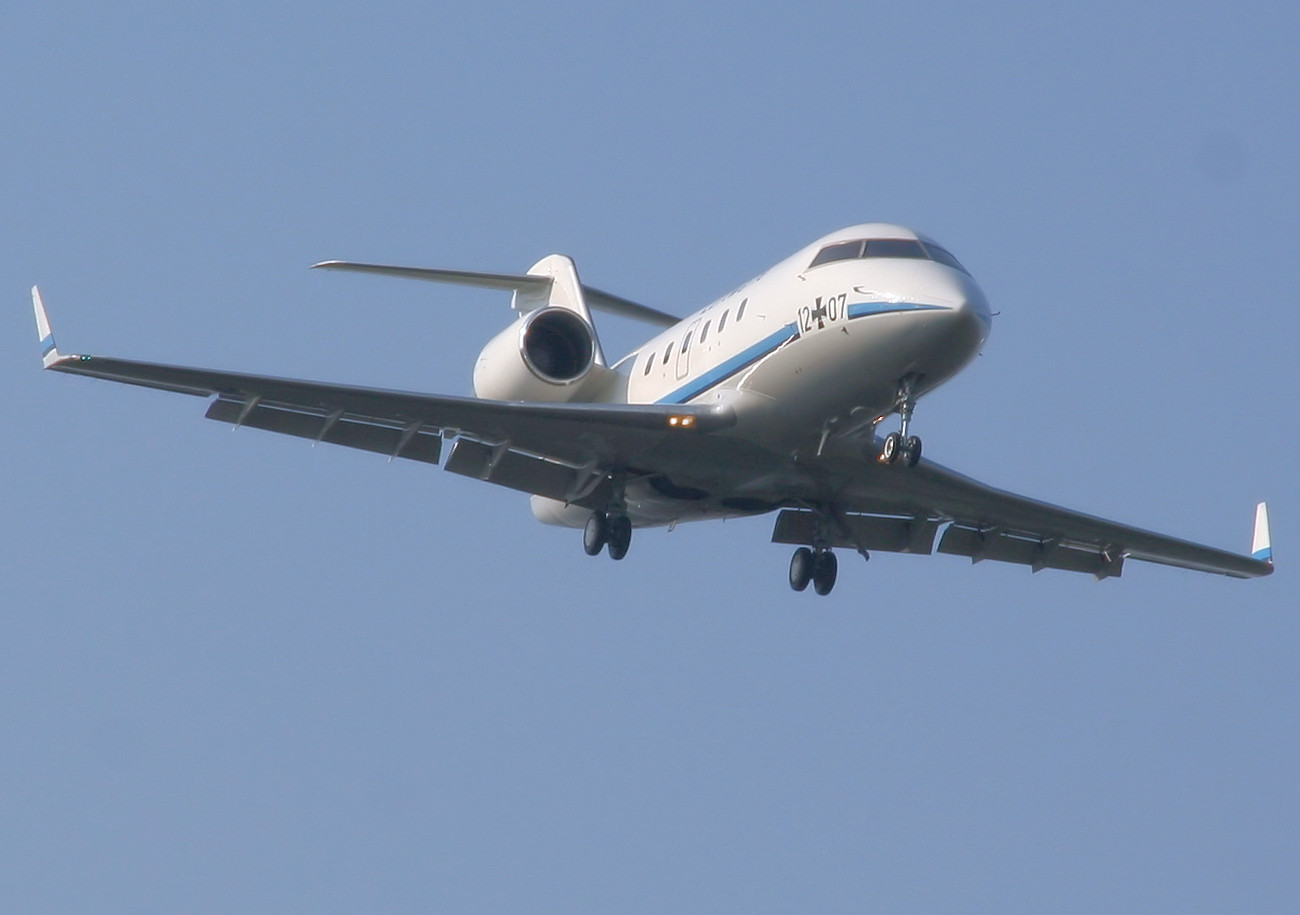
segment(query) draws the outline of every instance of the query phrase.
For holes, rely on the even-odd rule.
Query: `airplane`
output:
[[[326,260],[315,268],[392,276],[510,292],[516,318],[481,350],[473,371],[473,397],[405,392],[62,353],[56,348],[40,289],[31,290],[45,368],[208,398],[207,418],[422,462],[530,494],[533,515],[543,523],[581,529],[584,552],[622,560],[629,550],[633,529],[776,512],[772,542],[795,546],[788,581],[795,590],[830,594],[839,572],[836,549],[950,555],[1091,574],[1099,580],[1120,576],[1127,558],[1241,578],[1269,575],[1274,570],[1267,505],[1257,504],[1251,554],[1245,555],[1161,535],[999,490],[922,458],[922,441],[912,430],[918,400],[952,378],[979,353],[991,330],[993,314],[973,276],[948,250],[929,237],[897,225],[869,222],[828,234],[684,319],[583,284],[569,256],[547,255],[522,276]],[[657,335],[612,364],[606,360],[591,311],[619,314],[659,328]]]

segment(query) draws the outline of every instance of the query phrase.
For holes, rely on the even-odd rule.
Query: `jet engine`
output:
[[[602,399],[602,394],[619,376],[601,363],[594,328],[576,312],[560,307],[545,307],[528,313],[490,341],[480,353],[475,366],[473,381],[476,396],[493,400],[547,402]]]

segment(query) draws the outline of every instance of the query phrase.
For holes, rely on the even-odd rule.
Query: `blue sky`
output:
[[[0,562],[0,896],[21,911],[1293,911],[1300,904],[1298,594],[1287,560],[1296,538],[1298,145],[1300,14],[1275,4],[906,5],[562,4],[111,4],[16,3],[0,14],[0,205],[9,226],[0,254],[4,555]],[[624,563],[583,556],[577,534],[535,525],[523,498],[430,467],[208,423],[195,399],[41,373],[27,289],[40,282],[63,348],[169,362],[464,394],[476,352],[510,317],[505,299],[487,293],[306,270],[326,257],[517,272],[551,251],[573,255],[587,283],[669,310],[691,311],[827,231],[879,218],[937,237],[971,268],[999,314],[983,358],[917,410],[927,455],[987,482],[1157,530],[1245,551],[1255,501],[1270,500],[1280,572],[1248,583],[1132,563],[1121,581],[889,554],[843,562],[837,592],[821,601],[785,586],[787,548],[769,544],[771,518],[639,533]],[[604,321],[610,351],[632,346],[639,328]]]

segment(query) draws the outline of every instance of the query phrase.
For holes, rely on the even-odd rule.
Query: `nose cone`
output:
[[[937,385],[956,374],[980,352],[991,330],[992,316],[986,297],[972,278],[963,272],[936,263],[923,265],[924,275],[914,275],[915,284],[909,289],[914,299],[923,309],[916,313],[915,335],[912,340],[917,356],[910,370],[927,378],[929,386]]]
[[[952,344],[978,352],[991,331],[992,315],[987,299],[975,281],[966,273],[938,264],[928,265],[927,276],[918,291],[923,299],[945,308],[943,324],[947,334],[952,335]]]
[[[948,324],[945,344],[957,366],[964,366],[980,353],[991,330],[992,319],[988,304],[980,290],[971,283],[970,293],[948,313]]]
[[[965,293],[956,310],[959,317],[967,322],[978,336],[979,347],[986,341],[992,327],[992,314],[987,299],[976,283],[966,276],[963,286]]]

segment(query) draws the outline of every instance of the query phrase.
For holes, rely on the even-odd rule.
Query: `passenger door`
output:
[[[689,373],[689,366],[690,352],[700,325],[700,320],[695,320],[689,327],[679,350],[676,365],[676,379],[681,380],[686,378]]]

